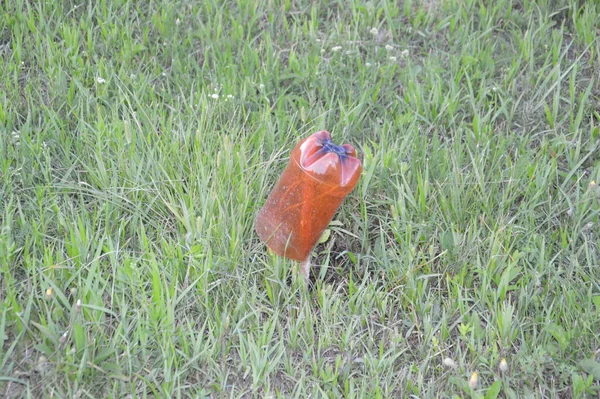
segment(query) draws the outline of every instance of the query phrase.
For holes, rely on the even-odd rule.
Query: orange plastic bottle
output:
[[[292,151],[289,163],[276,184],[263,207],[259,212],[255,221],[255,228],[259,236],[274,253],[298,261],[307,261],[311,251],[344,199],[356,186],[362,170],[361,162],[356,157],[355,149],[349,144],[338,146],[332,142],[330,132],[320,131],[313,134],[298,144]]]

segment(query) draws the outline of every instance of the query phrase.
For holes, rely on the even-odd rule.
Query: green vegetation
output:
[[[0,1],[0,397],[330,397],[334,398],[449,397],[599,397],[600,379],[600,2],[563,0],[519,1],[447,0],[397,1],[132,1]],[[328,240],[317,247],[310,286],[298,279],[292,262],[269,256],[253,230],[253,220],[299,139],[321,128],[331,131],[335,141],[355,144],[365,165],[361,181],[337,214]],[[476,370],[479,381],[468,381]]]

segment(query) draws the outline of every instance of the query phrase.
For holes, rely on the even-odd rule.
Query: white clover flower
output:
[[[340,46],[335,46],[331,48],[331,51],[334,52],[338,52],[338,51],[342,50],[342,47]]]
[[[446,358],[444,358],[443,362],[444,366],[451,368],[457,367],[456,366],[456,364],[454,360],[448,357]]]
[[[406,49],[404,50],[399,54],[404,58],[408,57],[409,53],[409,51],[410,50]]]
[[[389,51],[393,50],[394,48],[393,46],[388,44],[388,45],[385,46],[385,49]]]
[[[375,36],[379,33],[377,28],[375,27],[373,27],[370,31],[370,33],[374,36]]]
[[[219,97],[220,96],[216,93],[214,93],[209,96],[214,99],[218,99]]]
[[[322,47],[320,51],[321,53],[322,54],[323,54],[327,51],[323,48]]]
[[[259,83],[259,89],[262,90],[265,88],[265,85],[261,83],[260,85]]]
[[[394,61],[393,62],[397,61],[397,57],[393,56],[391,56],[389,57],[390,61]]]
[[[20,131],[17,130],[12,132],[12,139],[16,141],[17,140],[19,140],[20,136]]]
[[[96,79],[97,83],[102,84],[103,84],[107,81],[105,79],[101,77],[97,77]]]
[[[372,66],[373,65],[369,62],[368,62],[364,64],[366,65],[365,66],[368,68]]]

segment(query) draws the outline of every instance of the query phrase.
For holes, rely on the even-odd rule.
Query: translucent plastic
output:
[[[305,261],[344,199],[356,186],[362,170],[361,162],[356,157],[355,149],[349,144],[338,146],[333,143],[329,132],[319,131],[299,143],[292,151],[289,163],[276,184],[263,207],[258,213],[255,223],[255,228],[259,236],[274,253],[298,261]]]

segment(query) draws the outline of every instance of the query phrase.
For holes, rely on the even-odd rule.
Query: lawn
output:
[[[600,398],[600,2],[541,0],[308,1],[244,0],[237,1],[11,0],[0,3],[0,396],[11,398],[184,398],[223,397],[438,398]],[[253,229],[254,218],[289,159],[290,150],[303,138],[322,128],[331,132],[336,143],[354,144],[364,166],[361,179],[333,219],[327,240],[314,249],[310,283],[305,284],[295,263],[269,254]]]

